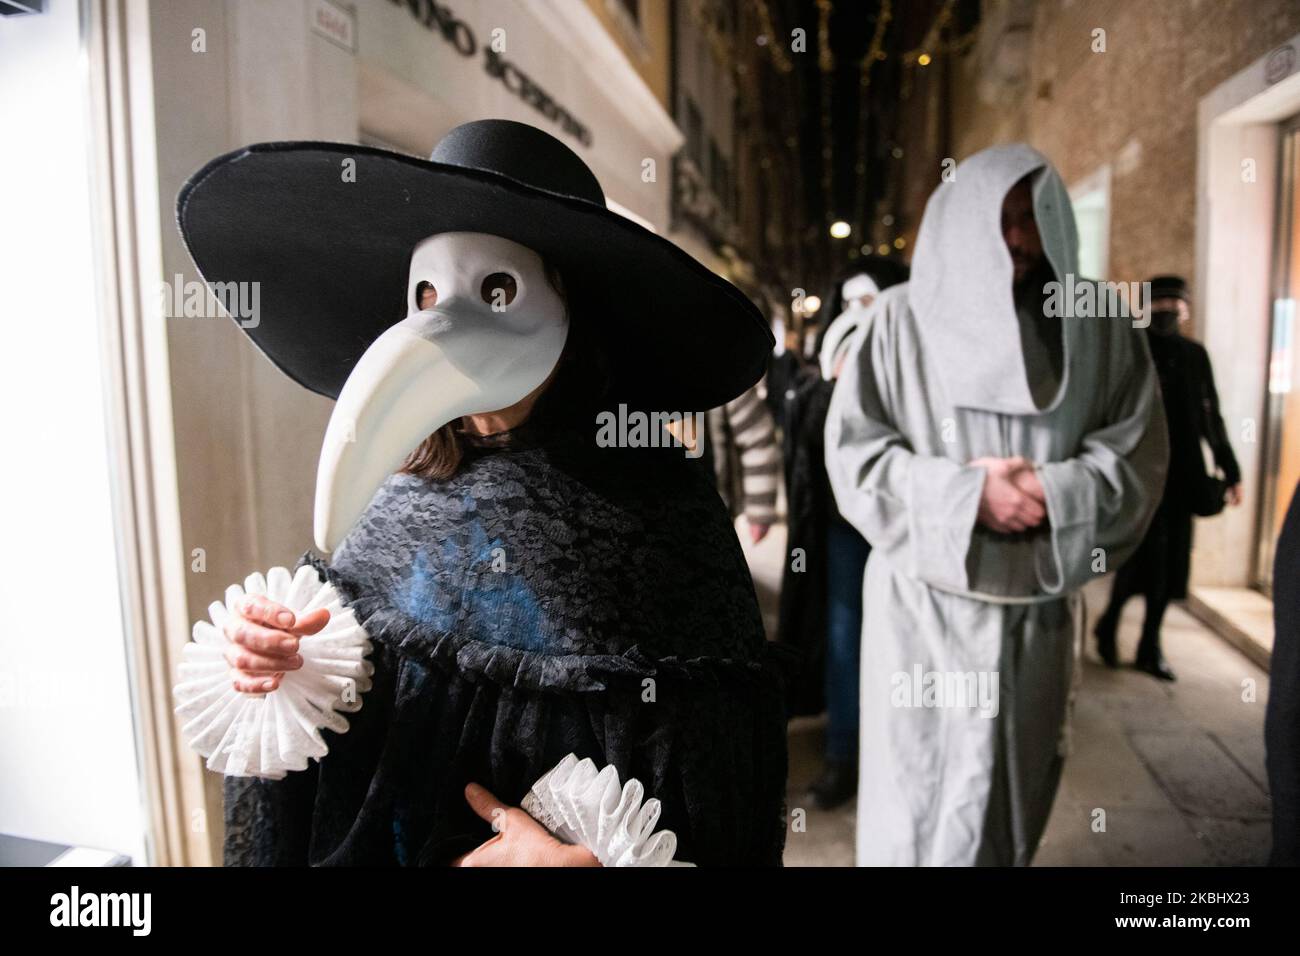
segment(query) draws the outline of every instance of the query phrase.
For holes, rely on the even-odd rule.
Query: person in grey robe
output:
[[[1077,277],[1077,235],[1066,189],[1050,162],[1026,145],[990,148],[967,159],[932,193],[920,227],[909,282],[886,290],[874,302],[875,317],[859,331],[831,402],[825,430],[827,465],[839,509],[874,546],[865,569],[857,858],[859,865],[1027,865],[1035,852],[1055,794],[1063,761],[1081,630],[1079,589],[1094,577],[1120,566],[1141,540],[1162,490],[1168,455],[1166,427],[1148,346],[1129,312]]]

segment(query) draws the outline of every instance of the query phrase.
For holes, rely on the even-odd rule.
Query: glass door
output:
[[[1278,205],[1267,394],[1261,504],[1258,527],[1259,546],[1256,573],[1257,584],[1271,595],[1274,546],[1300,475],[1300,345],[1297,341],[1296,303],[1300,296],[1300,115],[1282,125]]]

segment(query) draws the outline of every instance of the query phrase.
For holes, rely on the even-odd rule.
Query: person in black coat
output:
[[[808,367],[784,392],[782,404],[788,497],[788,548],[791,554],[783,573],[778,640],[800,651],[801,666],[788,691],[787,702],[792,716],[827,712],[824,771],[811,788],[810,801],[819,808],[830,809],[850,799],[856,793],[859,672],[862,611],[862,579],[871,545],[837,511],[825,466],[824,426],[839,363],[844,359],[852,332],[867,319],[873,294],[906,279],[906,266],[875,256],[863,258],[836,279],[826,297],[816,344],[822,362]]]
[[[317,471],[315,546],[297,564],[314,609],[303,615],[269,597],[260,571],[195,631],[209,651],[178,685],[187,738],[225,777],[226,865],[401,866],[606,864],[780,865],[785,841],[786,739],[782,654],[766,641],[752,578],[723,501],[678,445],[657,433],[664,421],[725,404],[753,386],[774,343],[762,314],[738,290],[670,243],[608,208],[598,180],[578,155],[549,133],[520,122],[488,118],[453,128],[425,160],[373,147],[310,141],[256,144],[216,157],[189,178],[177,196],[177,224],[194,264],[215,296],[244,277],[265,277],[256,317],[239,327],[292,380],[336,400]],[[691,349],[676,348],[669,315],[704,338]],[[631,856],[657,824],[674,834]],[[356,184],[338,188],[338,165],[356,165]],[[350,630],[307,644],[328,625],[317,612]],[[293,590],[287,568],[272,569],[279,595]],[[647,797],[633,822],[625,811]]]
[[[1241,502],[1240,471],[1223,423],[1208,353],[1202,345],[1181,335],[1178,327],[1190,317],[1189,294],[1185,280],[1177,276],[1160,276],[1152,279],[1148,339],[1161,386],[1169,433],[1170,463],[1164,493],[1141,546],[1117,572],[1109,603],[1096,628],[1099,655],[1108,666],[1117,667],[1116,635],[1122,609],[1128,598],[1142,594],[1147,606],[1135,666],[1161,680],[1176,679],[1161,651],[1159,630],[1169,602],[1187,597],[1193,514],[1207,516],[1221,511],[1225,497],[1235,506]],[[1202,438],[1209,444],[1222,479],[1207,475],[1201,448]]]

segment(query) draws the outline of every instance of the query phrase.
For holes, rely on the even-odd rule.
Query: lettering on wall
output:
[[[553,98],[537,83],[502,54],[487,46],[483,46],[483,67],[488,76],[501,83],[509,91],[531,106],[585,146],[592,146],[593,139],[591,131]],[[428,30],[438,35],[464,58],[474,58],[478,52],[480,45],[471,27],[457,17],[449,7],[434,0],[391,0],[394,4],[407,8],[413,17]]]
[[[309,14],[313,31],[350,52],[355,52],[355,19],[352,13],[335,5],[328,0],[313,0],[309,8]]]

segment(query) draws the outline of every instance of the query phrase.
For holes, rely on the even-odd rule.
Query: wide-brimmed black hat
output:
[[[606,207],[601,185],[580,158],[557,139],[525,123],[486,119],[457,126],[437,144],[428,160],[374,147],[322,142],[274,142],[251,145],[215,158],[190,177],[177,196],[177,220],[184,243],[207,284],[258,282],[258,321],[239,324],[278,368],[312,391],[335,398],[361,354],[384,330],[405,317],[409,260],[416,243],[430,235],[447,232],[482,232],[510,239],[534,250],[560,271],[571,313],[580,317],[608,356],[615,397],[646,408],[693,411],[721,405],[758,381],[774,343],[764,317],[742,293],[672,243]]]

